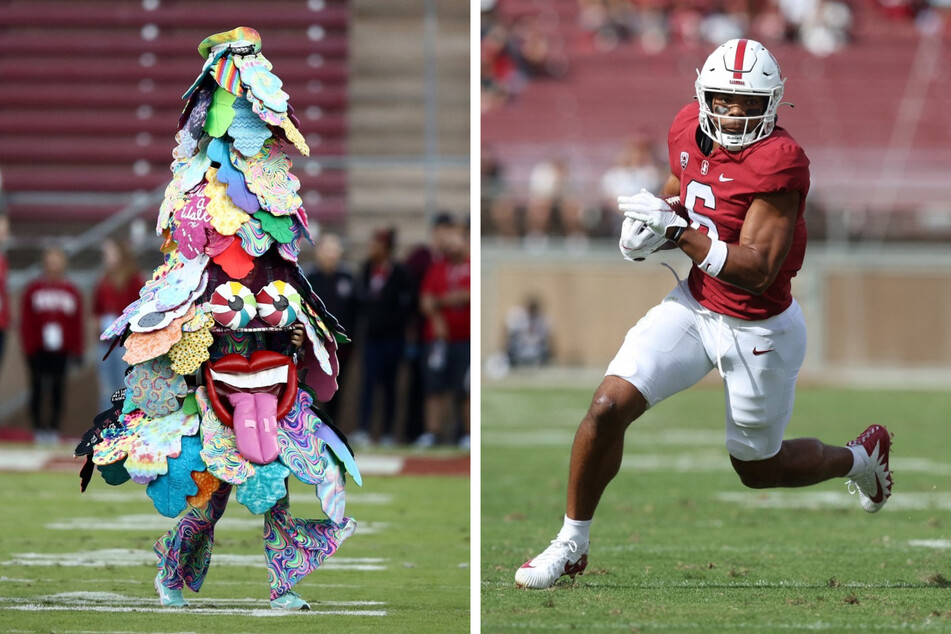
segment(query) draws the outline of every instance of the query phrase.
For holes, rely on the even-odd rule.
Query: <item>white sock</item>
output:
[[[589,531],[592,520],[582,521],[574,520],[565,515],[563,526],[558,534],[557,539],[564,541],[570,540],[575,542],[579,546],[583,546],[589,543]]]
[[[848,473],[846,477],[852,478],[866,471],[868,467],[869,457],[865,449],[860,445],[855,445],[857,446],[846,447],[852,451],[854,461],[851,469]]]

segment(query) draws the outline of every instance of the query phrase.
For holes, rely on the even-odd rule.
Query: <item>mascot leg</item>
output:
[[[306,610],[310,607],[291,588],[306,576],[320,566],[325,559],[335,553],[340,544],[356,530],[356,522],[351,518],[347,518],[339,525],[330,520],[306,520],[293,517],[289,512],[287,496],[274,505],[265,515],[264,541],[271,595],[271,604],[274,609]]]
[[[231,490],[231,485],[222,484],[204,508],[190,510],[179,522],[156,542],[154,550],[159,558],[158,566],[159,571],[154,582],[162,604],[179,607],[187,605],[182,597],[181,590],[186,585],[195,592],[199,591],[209,567],[214,540],[214,526],[223,515]]]

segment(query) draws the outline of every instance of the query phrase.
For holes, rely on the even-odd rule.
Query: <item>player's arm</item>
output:
[[[660,194],[660,198],[667,198],[673,196],[679,196],[681,184],[680,179],[672,173],[671,173],[661,189]]]
[[[800,195],[798,190],[760,195],[755,198],[748,211],[742,227],[738,243],[726,245],[725,261],[717,274],[717,278],[756,294],[764,293],[775,280],[792,245],[798,214]],[[709,261],[714,242],[705,234],[687,227],[677,241],[678,247],[703,269],[704,263]],[[668,236],[676,232],[673,228],[668,231]]]

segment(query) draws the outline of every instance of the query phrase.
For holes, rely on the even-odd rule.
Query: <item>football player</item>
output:
[[[807,242],[803,213],[810,184],[809,162],[801,146],[775,121],[785,84],[774,56],[758,42],[739,38],[723,44],[708,57],[696,79],[696,100],[678,112],[667,137],[671,173],[658,197],[644,191],[617,199],[625,218],[619,247],[625,259],[642,260],[660,248],[676,246],[694,262],[688,277],[628,332],[576,433],[572,448],[564,525],[551,545],[516,571],[516,585],[529,588],[550,588],[561,576],[581,574],[587,564],[590,524],[603,491],[620,468],[625,431],[646,409],[696,383],[715,367],[723,379],[726,399],[726,444],[733,467],[745,486],[754,488],[807,486],[838,477],[848,478],[850,491],[858,493],[864,510],[878,512],[891,495],[892,477],[888,462],[891,434],[881,425],[872,425],[845,446],[832,446],[813,438],[782,439],[792,412],[796,379],[805,355],[806,331],[802,310],[790,294],[791,280],[801,267]]]

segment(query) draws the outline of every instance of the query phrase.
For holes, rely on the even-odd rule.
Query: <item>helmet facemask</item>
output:
[[[737,151],[769,136],[775,128],[777,110],[783,95],[785,79],[781,78],[778,64],[769,52],[757,42],[750,40],[733,40],[720,47],[709,56],[702,70],[698,70],[698,77],[695,86],[700,108],[699,124],[704,134],[729,151]],[[724,130],[721,121],[727,114],[714,112],[711,101],[716,93],[744,96],[766,97],[764,110],[754,116],[730,117],[730,121],[742,121],[744,127],[736,131]]]

